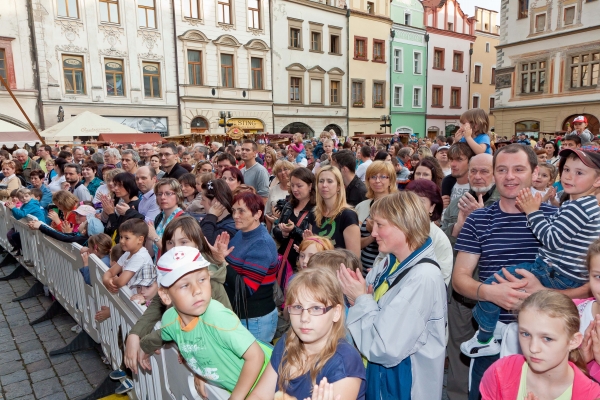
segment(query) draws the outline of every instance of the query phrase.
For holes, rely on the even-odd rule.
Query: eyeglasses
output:
[[[160,158],[164,157],[166,158],[174,155],[174,153],[159,153],[159,157],[162,157]]]
[[[175,195],[177,193],[170,191],[166,191],[168,192],[162,192],[156,193],[156,196],[159,197],[170,197]]]
[[[372,175],[374,176],[370,176],[370,180],[375,181],[379,180],[381,181],[388,180],[389,178],[389,176],[385,175],[380,175],[382,176],[376,175]]]
[[[313,316],[319,316],[324,314],[331,310],[334,306],[324,307],[320,307],[316,306],[312,307],[306,309],[299,305],[294,305],[290,306],[287,306],[289,315],[301,315],[305,309],[309,314]]]

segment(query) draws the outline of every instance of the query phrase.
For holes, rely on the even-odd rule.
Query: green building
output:
[[[392,132],[415,134],[419,137],[426,137],[427,83],[427,52],[426,31],[424,27],[424,11],[420,0],[391,0],[391,17],[393,21],[390,50],[390,109]]]

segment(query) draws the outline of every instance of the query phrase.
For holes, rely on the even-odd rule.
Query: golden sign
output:
[[[248,119],[236,118],[232,118],[227,121],[238,127],[241,129],[248,130],[263,130],[264,128],[263,124],[260,120],[256,119]]]
[[[233,125],[227,132],[227,136],[234,140],[239,140],[243,138],[244,132],[239,126]]]

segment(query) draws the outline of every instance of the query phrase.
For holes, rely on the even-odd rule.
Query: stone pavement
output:
[[[42,295],[36,298],[30,298],[17,303],[10,300],[25,293],[36,280],[30,276],[0,282],[0,399],[36,399],[50,400],[73,399],[84,397],[92,392],[107,376],[109,369],[101,360],[101,353],[96,349],[86,350],[75,353],[50,357],[48,353],[68,344],[76,335],[71,329],[76,323],[68,314],[62,314],[30,327],[29,322],[39,318],[51,304],[51,299]],[[14,270],[15,265],[0,267],[0,276],[5,276]]]

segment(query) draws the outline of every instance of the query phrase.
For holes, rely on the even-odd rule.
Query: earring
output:
[[[433,212],[429,212],[429,213],[430,218],[433,214]]]

